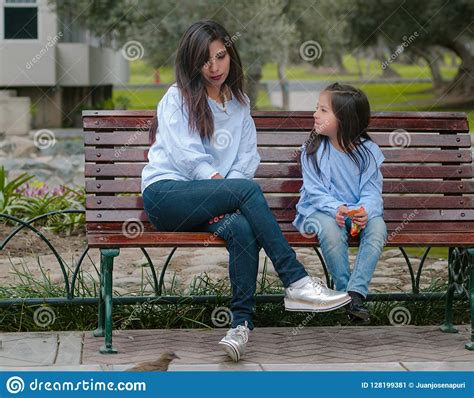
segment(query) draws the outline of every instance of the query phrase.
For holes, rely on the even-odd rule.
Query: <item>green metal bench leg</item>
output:
[[[440,326],[440,330],[445,333],[458,333],[458,329],[454,326],[453,321],[453,301],[454,293],[455,289],[453,285],[449,285],[446,297],[445,315],[445,319],[444,323]]]
[[[458,260],[457,253],[453,248],[449,248],[448,263],[448,287],[446,295],[445,318],[444,323],[440,326],[440,330],[445,333],[458,333],[458,329],[454,326],[453,321],[453,301],[455,289],[454,280],[453,273],[454,275],[453,267],[455,266],[454,262]]]
[[[469,297],[470,308],[471,330],[471,337],[470,342],[466,343],[465,348],[469,350],[474,351],[474,249],[467,249],[468,254],[468,267],[469,267],[468,271],[469,275],[469,293],[468,291]]]
[[[112,296],[113,274],[113,258],[119,255],[119,249],[101,249],[101,261],[103,264],[104,283],[102,288],[103,288],[104,311],[105,337],[104,345],[100,348],[100,352],[106,354],[117,353],[117,350],[113,348],[112,343],[113,320],[112,317]]]
[[[94,330],[93,335],[96,337],[104,337],[105,329],[105,307],[103,291],[105,285],[104,266],[103,267],[104,260],[101,252],[100,269],[100,273],[99,278],[100,282],[99,291],[98,316],[98,327]]]

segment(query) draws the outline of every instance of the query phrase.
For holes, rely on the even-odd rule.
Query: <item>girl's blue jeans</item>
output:
[[[351,272],[349,260],[348,240],[351,222],[347,217],[345,227],[340,227],[336,222],[335,218],[317,210],[306,219],[303,228],[309,232],[316,233],[320,243],[321,250],[328,269],[334,281],[336,290],[341,291],[350,291],[357,292],[366,298],[368,291],[368,287],[372,278],[376,265],[382,252],[387,235],[386,225],[382,217],[374,217],[369,220],[365,228],[361,230],[359,250],[352,270]]]

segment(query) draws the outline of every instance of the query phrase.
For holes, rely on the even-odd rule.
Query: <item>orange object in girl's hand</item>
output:
[[[353,237],[357,236],[360,232],[361,230],[360,226],[353,221],[353,218],[359,214],[365,212],[365,210],[363,206],[358,209],[355,209],[351,210],[347,213],[349,217],[350,217],[352,221],[351,224],[350,235]]]

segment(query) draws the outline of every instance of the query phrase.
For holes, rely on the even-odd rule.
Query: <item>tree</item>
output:
[[[433,86],[436,90],[442,89],[444,84],[440,68],[442,53],[437,52],[435,46],[428,46],[424,48],[416,45],[411,46],[411,51],[422,58],[427,64],[430,70],[432,76]]]
[[[284,15],[283,11],[286,4],[286,0],[262,0],[252,1],[246,0],[232,3],[231,8],[223,7],[216,17],[229,31],[231,35],[239,31],[240,35],[237,44],[243,61],[247,84],[247,90],[252,106],[255,106],[259,87],[262,76],[263,65],[271,61],[279,63],[287,63],[289,48],[294,43],[295,33],[294,24]],[[222,0],[222,5],[229,4]]]
[[[345,0],[339,4],[341,12],[345,6],[351,6],[353,10],[347,17],[348,21],[346,34],[350,39],[353,46],[367,46],[375,44],[378,37],[382,36],[386,39],[391,41],[391,46],[394,52],[398,46],[402,45],[406,51],[413,51],[423,57],[430,66],[435,84],[441,85],[437,67],[437,56],[433,56],[435,47],[440,46],[454,52],[462,60],[454,80],[445,89],[445,93],[467,97],[474,97],[474,51],[472,50],[474,41],[474,32],[471,27],[474,15],[474,2],[467,0],[420,0],[412,2],[404,2],[389,0],[356,0],[349,2]]]
[[[134,4],[127,0],[49,0],[49,4],[54,7],[60,20],[65,29],[71,29],[77,26],[87,30],[99,39],[100,44],[113,47],[119,45],[126,40],[127,33],[131,24],[133,24],[133,14]]]
[[[317,42],[319,46],[316,53],[308,62],[315,66],[320,65],[329,65],[335,68],[336,73],[342,74],[347,72],[344,66],[342,59],[343,52],[348,49],[347,45],[350,41],[344,36],[346,21],[342,12],[342,8],[337,5],[341,0],[332,1],[326,0],[309,2],[301,0],[288,0],[288,19],[294,23],[297,29],[300,42],[296,50],[305,43],[312,42]],[[294,62],[301,62],[301,53],[297,51],[292,53]]]
[[[247,83],[247,90],[252,106],[255,106],[264,63],[274,60],[286,60],[288,48],[295,34],[294,26],[283,14],[284,0],[245,0],[230,4],[223,0],[183,0],[177,3],[171,0],[156,1],[152,0],[96,0],[91,8],[90,1],[84,0],[57,0],[58,13],[71,15],[79,20],[90,31],[102,37],[111,37],[115,45],[122,45],[128,40],[138,40],[144,49],[144,60],[155,68],[174,64],[175,54],[179,39],[189,25],[196,21],[204,19],[213,19],[225,26],[232,37],[237,37],[236,44],[242,57]]]

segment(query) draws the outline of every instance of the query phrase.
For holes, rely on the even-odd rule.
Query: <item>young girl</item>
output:
[[[370,106],[367,98],[363,92],[351,86],[336,83],[329,86],[321,93],[314,117],[314,128],[308,140],[302,147],[301,162],[303,181],[300,199],[297,205],[297,215],[293,224],[303,234],[316,234],[326,263],[338,291],[347,291],[353,300],[346,308],[350,319],[356,322],[369,323],[369,313],[363,304],[368,292],[368,286],[383,248],[386,237],[386,227],[383,219],[382,176],[380,169],[384,157],[379,147],[371,139],[367,133],[370,116]],[[348,238],[352,220],[360,229],[360,248],[352,272],[349,267]],[[352,219],[347,216],[350,210],[358,210]]]
[[[142,190],[145,210],[151,223],[160,231],[201,231],[216,234],[226,241],[229,254],[229,272],[232,290],[231,310],[232,314],[231,328],[219,344],[231,358],[238,362],[244,352],[252,322],[258,267],[259,251],[263,246],[285,287],[285,309],[296,311],[329,311],[345,305],[351,300],[348,294],[328,289],[321,280],[309,277],[304,267],[297,259],[294,251],[285,239],[258,184],[252,181],[260,161],[257,149],[255,125],[251,116],[248,98],[243,92],[243,77],[241,61],[228,32],[220,25],[212,21],[194,23],[183,35],[176,56],[176,84],[172,85],[158,105],[156,139],[148,154],[149,162],[142,171]]]

